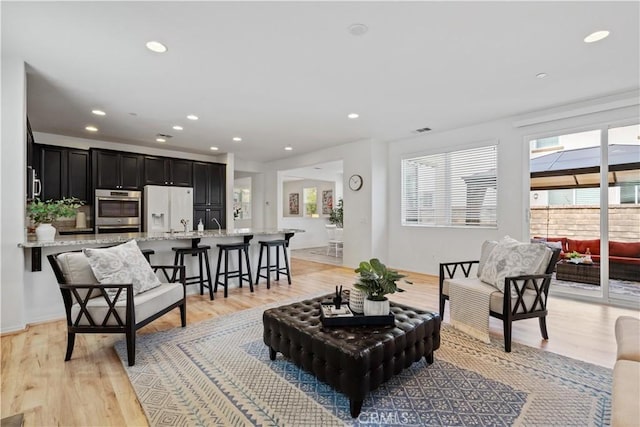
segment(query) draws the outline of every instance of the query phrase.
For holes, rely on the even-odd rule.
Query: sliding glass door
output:
[[[608,212],[608,269],[609,295],[612,300],[619,300],[627,302],[639,302],[640,276],[640,125],[612,127],[607,131],[608,183],[609,187]]]
[[[552,291],[577,297],[617,302],[623,305],[638,304],[640,296],[640,125],[635,124],[627,126],[596,128],[579,132],[548,136],[530,140],[530,238],[547,241],[561,248],[563,257],[556,267]]]

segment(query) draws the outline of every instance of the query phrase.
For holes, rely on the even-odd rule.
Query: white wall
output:
[[[3,55],[2,59],[1,132],[2,141],[0,151],[0,184],[2,199],[0,207],[0,321],[0,331],[4,333],[23,329],[26,323],[23,267],[25,263],[25,253],[17,245],[25,240],[24,220],[25,216],[26,178],[26,78],[24,61],[13,58],[9,58]]]
[[[381,164],[372,162],[374,149],[382,147],[369,139],[324,149],[312,153],[296,156],[265,164],[266,206],[265,216],[267,221],[267,226],[282,227],[290,225],[278,212],[283,212],[282,179],[277,172],[311,166],[321,163],[343,160],[343,175],[342,180],[344,211],[344,238],[343,265],[353,267],[357,266],[362,259],[369,259],[372,255],[380,256],[375,252],[386,247],[386,233],[382,232],[382,238],[376,238],[376,247],[373,246],[372,220],[383,214],[372,210],[372,198],[375,193],[384,193],[387,188],[374,188],[372,184],[372,177],[385,173],[382,169],[386,169],[386,161]],[[349,190],[344,183],[353,174],[362,175],[364,182],[362,189],[356,192]],[[303,239],[302,234],[298,233],[291,241],[291,247],[296,249],[297,241]],[[380,209],[384,213],[384,206]]]

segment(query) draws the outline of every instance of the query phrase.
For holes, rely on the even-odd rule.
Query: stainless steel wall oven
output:
[[[141,191],[107,190],[95,190],[95,223],[96,233],[116,233],[137,232],[141,232]]]

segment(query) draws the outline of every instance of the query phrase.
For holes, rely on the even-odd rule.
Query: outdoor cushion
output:
[[[610,256],[630,258],[640,258],[640,242],[623,242],[609,241],[609,254]]]
[[[585,240],[581,240],[567,239],[568,253],[570,253],[574,251],[584,255],[588,248],[592,255],[600,255],[600,239]]]

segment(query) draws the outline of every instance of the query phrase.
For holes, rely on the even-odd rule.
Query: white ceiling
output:
[[[159,147],[154,137],[158,133],[173,135],[166,148],[211,155],[210,145],[249,161],[268,161],[366,138],[389,141],[410,137],[416,128],[431,127],[434,132],[629,90],[640,88],[640,2],[158,2],[2,2],[2,54],[22,57],[28,66],[28,114],[34,131]],[[604,28],[612,34],[600,43],[584,44],[583,37]],[[148,40],[158,40],[168,45],[168,53],[158,55],[144,48]],[[353,23],[367,24],[369,31],[363,36],[352,36],[347,29]],[[107,111],[107,117],[97,117],[90,113],[95,107]],[[90,123],[100,128],[94,135],[83,129]],[[184,117],[196,113],[201,119],[193,123]],[[346,119],[351,111],[361,114],[358,120]],[[182,132],[171,129],[174,123],[186,127]],[[549,73],[545,80],[534,77],[541,72]],[[234,135],[243,137],[242,143],[231,142]],[[282,150],[290,144],[294,151]]]

